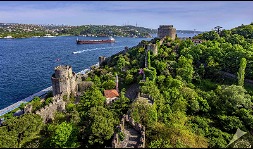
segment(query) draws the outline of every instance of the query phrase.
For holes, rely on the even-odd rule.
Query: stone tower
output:
[[[51,78],[53,91],[53,96],[58,95],[67,95],[69,98],[69,96],[72,92],[75,96],[77,90],[76,75],[73,71],[72,73],[72,67],[67,65],[60,65],[56,67],[55,68],[55,72],[52,76]]]
[[[174,40],[176,37],[176,29],[172,27],[174,26],[172,25],[160,25],[158,29],[158,38],[164,38],[165,36],[169,36],[170,37]]]
[[[106,57],[104,56],[99,56],[99,67],[101,65],[104,60],[105,62]]]

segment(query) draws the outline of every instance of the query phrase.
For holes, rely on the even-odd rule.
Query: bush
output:
[[[125,137],[125,134],[121,132],[118,133],[120,141],[123,141]]]
[[[26,104],[27,103],[23,103],[18,107],[22,110],[23,110]]]
[[[44,106],[49,105],[51,102],[52,104],[53,99],[54,98],[50,97],[46,99],[44,103]]]
[[[33,97],[35,98],[31,101],[32,109],[33,112],[36,111],[41,108],[42,105],[41,100],[37,95],[36,97]]]
[[[73,111],[75,106],[75,104],[71,103],[70,103],[66,105],[66,108],[67,112]]]
[[[52,91],[48,91],[46,97],[45,95],[45,99],[50,98],[48,97],[53,97],[53,92]]]
[[[133,82],[133,75],[131,74],[127,74],[125,79],[125,83],[128,84],[134,83]]]
[[[63,96],[63,101],[67,101],[68,96],[66,95]]]

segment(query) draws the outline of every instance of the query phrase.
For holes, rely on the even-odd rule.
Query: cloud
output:
[[[190,2],[186,1],[142,1],[92,1],[56,1],[50,2],[50,1],[14,2],[9,2],[0,2],[0,22],[34,23],[35,24],[63,24],[74,25],[97,24],[120,25],[127,23],[133,25],[136,23],[140,26],[152,28],[158,28],[160,24],[171,24],[180,29],[190,29],[195,28],[198,30],[209,30],[216,25],[225,25],[224,28],[231,28],[241,24],[249,24],[253,19],[253,2],[232,2],[220,1],[222,2],[214,1],[194,1]]]

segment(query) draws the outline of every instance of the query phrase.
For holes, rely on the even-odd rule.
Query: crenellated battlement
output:
[[[72,76],[68,76],[72,74],[72,67],[67,65],[58,65],[60,66],[55,67],[55,78],[67,78]]]
[[[60,111],[64,111],[65,109],[65,104],[66,104],[63,100],[61,95],[57,95],[53,97],[53,99],[52,103],[50,103],[44,107],[34,112],[39,115],[43,118],[44,123],[45,122],[48,122],[49,120],[53,120],[55,112]]]
[[[128,111],[127,114],[124,114],[122,119],[121,120],[120,125],[116,127],[121,131],[119,132],[124,132],[125,124],[126,122],[140,134],[140,139],[136,141],[139,143],[137,144],[136,148],[145,148],[145,126],[144,126],[139,123],[135,122],[133,118],[130,115],[130,111]],[[112,142],[112,148],[117,148],[121,147],[119,145],[119,137],[116,131],[114,134],[114,136]]]

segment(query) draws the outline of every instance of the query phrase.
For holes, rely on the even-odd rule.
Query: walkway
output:
[[[223,76],[228,78],[237,79],[237,75],[234,75],[234,74],[223,71],[219,71],[219,74],[223,75]],[[253,80],[245,79],[244,78],[245,83],[247,83],[251,85],[253,85]]]
[[[140,136],[139,132],[138,132],[133,128],[127,124],[125,124],[124,128],[124,132],[125,136],[124,140],[119,142],[119,144],[118,148],[137,148],[138,142],[139,139],[140,141]]]
[[[147,102],[149,105],[153,105],[153,101],[151,99],[144,97],[140,97],[136,99],[139,100],[147,100]]]

